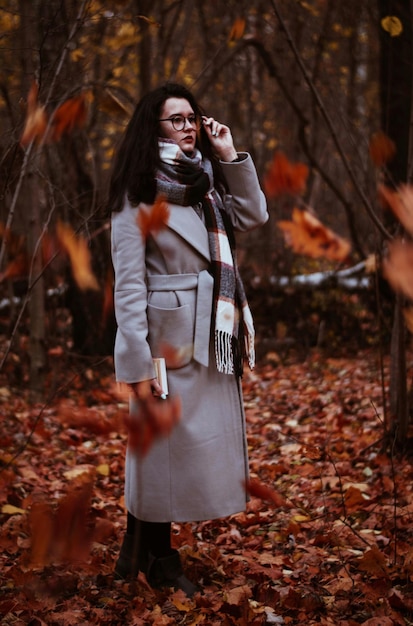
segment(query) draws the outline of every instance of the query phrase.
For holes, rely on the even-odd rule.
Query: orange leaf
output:
[[[379,185],[378,190],[379,196],[391,209],[397,218],[408,231],[413,234],[413,185],[403,184],[395,191],[383,185]]]
[[[326,227],[315,217],[311,213],[294,208],[293,210],[292,221],[280,221],[276,223],[283,231],[287,244],[291,246],[296,253],[306,255],[314,258],[318,258],[322,257],[330,260],[339,261],[344,261],[347,257],[350,251],[350,244],[345,240]]]
[[[277,507],[281,507],[286,505],[285,499],[277,492],[272,488],[267,485],[256,479],[249,479],[245,484],[247,492],[252,496],[258,498],[262,500],[273,502]]]
[[[73,278],[81,290],[99,290],[99,286],[96,278],[91,269],[91,256],[87,240],[82,237],[76,237],[73,230],[70,226],[59,221],[56,230],[58,240],[69,256],[72,268]]]
[[[282,152],[276,152],[273,158],[273,161],[268,171],[264,180],[265,191],[270,198],[284,194],[302,194],[305,190],[308,175],[309,171],[308,166],[302,163],[291,163]]]
[[[383,274],[395,291],[400,291],[410,298],[413,299],[413,244],[398,240],[396,240],[388,244],[388,255],[383,261]]]
[[[155,18],[144,16],[146,15],[137,15],[137,18],[145,22],[150,26],[154,26],[158,28],[162,25],[154,19]]]
[[[44,136],[47,126],[47,117],[44,107],[38,104],[38,85],[34,81],[28,95],[27,106],[27,113],[23,132],[20,141],[21,146],[26,146],[33,141],[40,142]]]
[[[143,208],[140,209],[137,216],[137,222],[142,234],[142,238],[146,239],[150,233],[154,233],[158,232],[166,227],[169,216],[169,209],[165,197],[159,196],[153,205],[147,209]]]
[[[369,145],[370,158],[377,167],[383,167],[387,163],[393,159],[396,153],[396,147],[394,142],[383,132],[379,131],[372,136]]]
[[[29,269],[29,265],[27,255],[25,252],[22,252],[9,262],[5,269],[0,275],[0,282],[6,279],[14,278],[18,278],[27,276]]]
[[[76,128],[80,128],[84,126],[87,118],[86,96],[84,94],[70,99],[64,102],[55,112],[52,119],[53,130],[52,137],[55,141],[61,140],[60,139],[64,133],[69,134]]]
[[[243,35],[245,31],[246,22],[245,18],[239,17],[234,21],[234,22],[231,28],[231,30],[229,36],[229,41],[232,42],[242,38]]]

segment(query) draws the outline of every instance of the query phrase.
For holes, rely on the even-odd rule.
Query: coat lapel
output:
[[[170,214],[168,220],[168,226],[178,234],[209,260],[210,260],[210,254],[207,229],[192,207],[169,204],[169,208]]]

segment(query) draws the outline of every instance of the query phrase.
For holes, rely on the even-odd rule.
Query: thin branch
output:
[[[381,234],[387,239],[392,239],[391,235],[378,218],[366,195],[360,185],[341,146],[337,133],[330,117],[326,109],[319,93],[310,77],[306,68],[289,31],[278,9],[274,0],[269,0],[277,17],[292,52],[305,80],[311,91],[315,99],[332,137],[333,141],[340,156],[347,172],[368,214]]]

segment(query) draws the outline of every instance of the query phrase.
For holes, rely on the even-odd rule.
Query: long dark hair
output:
[[[136,206],[140,202],[152,203],[155,199],[156,193],[155,175],[160,161],[158,141],[159,133],[159,120],[164,102],[169,98],[173,97],[187,99],[196,115],[203,115],[203,111],[190,91],[184,86],[174,83],[168,83],[146,94],[139,102],[127,127],[114,160],[109,188],[107,209],[109,213],[121,211],[123,206],[126,193],[132,205]],[[197,135],[196,145],[203,155],[211,160],[213,168],[216,188],[221,191],[226,187],[218,160],[213,153],[205,130],[202,125]]]

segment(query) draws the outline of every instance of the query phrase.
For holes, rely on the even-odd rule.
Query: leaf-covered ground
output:
[[[413,623],[413,498],[413,466],[408,454],[398,455],[384,429],[383,392],[389,376],[385,362],[383,386],[377,351],[366,351],[349,358],[330,358],[315,350],[304,361],[268,362],[244,378],[251,476],[257,482],[247,511],[227,519],[174,526],[174,542],[180,550],[189,577],[202,583],[204,594],[189,601],[184,594],[150,590],[143,577],[132,583],[114,581],[113,570],[124,529],[123,478],[126,435],[122,427],[123,404],[114,395],[111,360],[84,368],[58,352],[49,357],[55,361],[50,386],[60,390],[45,404],[30,405],[23,389],[3,383],[0,389],[1,422],[0,439],[0,546],[0,623],[60,626],[78,624],[181,625],[214,625],[313,624],[386,626]],[[281,507],[255,496],[266,496],[264,485],[286,501]]]

